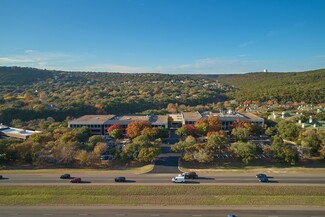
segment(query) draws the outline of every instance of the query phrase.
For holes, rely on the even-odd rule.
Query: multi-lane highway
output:
[[[301,185],[325,185],[325,174],[316,175],[298,174],[297,175],[289,174],[269,175],[269,183],[259,183],[254,174],[249,175],[245,174],[199,174],[199,179],[187,180],[186,184],[215,185],[233,184],[240,185],[283,185],[285,184],[290,185],[294,184]],[[4,178],[0,180],[0,185],[38,185],[42,184],[57,185],[63,185],[70,184],[68,180],[60,179],[58,174],[3,174]],[[148,185],[152,184],[175,185],[171,180],[171,178],[177,175],[175,172],[170,174],[137,174],[139,175],[131,174],[119,174],[127,177],[127,182],[122,184],[136,185]],[[80,177],[84,184],[95,185],[103,185],[120,184],[122,183],[115,183],[114,178],[119,175],[107,174],[97,174],[94,173],[90,174],[70,174],[74,177]]]
[[[227,217],[228,214],[234,214],[239,217],[321,217],[325,216],[325,208],[311,208],[287,207],[267,208],[263,211],[261,208],[243,207],[245,208],[231,207],[226,208],[224,207],[182,207],[125,207],[118,206],[114,207],[98,206],[75,206],[59,207],[61,208],[50,206],[13,206],[2,206],[0,210],[0,216],[6,217],[13,216],[36,217],[52,216],[63,217],[71,217],[90,216],[102,217],[106,216],[113,217]]]

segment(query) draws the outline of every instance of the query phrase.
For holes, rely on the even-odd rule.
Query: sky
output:
[[[231,74],[263,71],[288,72],[325,68],[325,0],[319,0],[27,0],[0,0],[0,66],[22,66],[58,70],[139,73],[170,73]]]

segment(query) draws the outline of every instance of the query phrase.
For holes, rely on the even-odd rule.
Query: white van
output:
[[[177,176],[173,178],[172,177],[172,182],[177,183],[185,183],[185,177],[183,176]]]

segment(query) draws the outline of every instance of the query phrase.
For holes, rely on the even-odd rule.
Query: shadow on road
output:
[[[137,181],[133,180],[125,180],[125,183],[135,183]]]
[[[3,176],[0,180],[6,180],[10,178],[4,177]]]
[[[200,182],[196,181],[187,181],[183,184],[200,184]]]
[[[207,177],[200,177],[196,179],[200,180],[215,180],[215,178]]]
[[[82,181],[79,183],[84,184],[88,184],[92,182],[88,181]]]

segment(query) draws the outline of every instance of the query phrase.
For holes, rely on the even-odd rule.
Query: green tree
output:
[[[257,158],[257,154],[261,152],[261,150],[259,146],[251,142],[235,142],[230,146],[230,150],[234,152],[236,155],[242,159],[243,163],[247,164],[252,160]]]
[[[248,139],[249,134],[249,130],[246,128],[234,128],[231,133],[236,139],[238,141],[246,142]]]
[[[294,164],[299,160],[298,152],[296,150],[294,146],[285,144],[282,138],[281,138],[277,136],[273,136],[272,139],[271,144],[271,148],[273,152],[274,158],[280,161],[281,162],[285,162],[293,165]]]
[[[280,133],[281,137],[285,139],[290,141],[294,141],[298,140],[301,128],[297,125],[295,123],[291,123],[286,121],[281,121],[277,124],[276,128],[279,133]]]
[[[320,140],[318,135],[316,131],[314,130],[307,130],[302,133],[301,134],[301,145],[304,150],[308,153],[308,155],[312,154],[316,154],[318,151],[322,143],[322,141]]]

